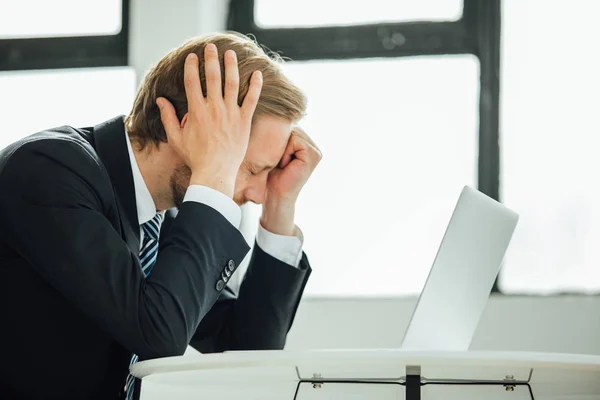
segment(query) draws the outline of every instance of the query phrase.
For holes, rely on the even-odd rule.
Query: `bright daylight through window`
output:
[[[372,0],[365,2],[349,2],[345,0],[306,0],[302,1],[290,0],[255,0],[255,18],[258,25],[265,28],[282,27],[288,28],[295,27],[327,26],[365,24],[383,22],[398,22],[422,20],[431,21],[450,21],[457,20],[462,16],[463,0],[416,0],[406,1]]]
[[[337,61],[320,61],[289,63],[285,68],[293,80],[304,89],[309,99],[308,114],[302,125],[325,153],[322,162],[300,197],[296,218],[305,235],[305,247],[315,268],[306,292],[312,295],[376,295],[417,293],[421,290],[462,184],[475,185],[477,165],[477,122],[479,83],[479,64],[473,55]],[[258,207],[252,207],[255,216],[260,212]]]
[[[3,0],[0,4],[0,39],[13,38],[25,38],[48,37],[112,35],[120,32],[121,26],[122,0]]]
[[[131,67],[83,69],[36,71],[0,73],[0,109],[12,111],[3,115],[3,126],[0,138],[0,149],[22,137],[47,128],[65,125],[80,127],[90,126],[121,114],[129,113],[135,95],[135,73]]]
[[[521,217],[499,281],[499,288],[506,293],[599,292],[600,288],[600,161],[598,147],[600,96],[600,54],[597,42],[599,32],[597,20],[600,3],[586,0],[577,0],[566,4],[541,0],[504,0],[503,5],[502,67],[501,74],[501,133],[502,197],[505,203],[520,213]],[[558,33],[557,23],[562,27]]]

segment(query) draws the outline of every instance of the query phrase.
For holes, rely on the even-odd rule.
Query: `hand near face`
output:
[[[263,206],[261,221],[262,226],[270,232],[281,235],[292,236],[295,230],[294,217],[296,201],[300,192],[319,163],[322,158],[322,153],[312,139],[301,128],[297,127],[292,132],[283,156],[278,167],[270,172],[267,181],[267,191],[266,200]]]
[[[174,106],[165,98],[156,99],[169,143],[191,170],[192,174],[190,184],[198,184],[210,187],[232,197],[234,189],[237,172],[247,150],[252,120],[262,87],[262,76],[260,71],[254,71],[250,81],[250,87],[242,105],[238,106],[239,80],[239,73],[235,51],[229,50],[224,54],[225,74],[225,84],[223,93],[220,67],[217,50],[215,44],[208,44],[205,49],[204,56],[207,94],[203,95],[199,74],[199,61],[197,55],[193,53],[186,58],[184,70],[184,80],[188,106],[188,112],[180,122],[177,117]]]
[[[282,159],[278,168],[274,169],[269,175],[267,183],[267,199],[271,197],[281,201],[291,201],[295,202],[301,190],[322,158],[322,154],[320,150],[308,135],[300,127],[296,127],[292,132]]]

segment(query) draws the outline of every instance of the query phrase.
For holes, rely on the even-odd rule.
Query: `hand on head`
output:
[[[249,89],[241,106],[238,105],[239,81],[239,73],[236,54],[230,50],[224,54],[225,77],[224,94],[222,88],[221,71],[216,45],[208,44],[204,50],[206,85],[206,97],[202,91],[199,72],[199,61],[197,55],[193,53],[188,55],[185,62],[184,77],[185,90],[188,104],[188,112],[182,121],[178,120],[174,106],[166,99],[161,97],[157,99],[162,121],[169,143],[192,171],[191,184],[198,184],[210,187],[227,195],[233,197],[237,172],[244,158],[248,144],[253,115],[260,96],[262,85],[262,73],[256,70],[252,75]]]

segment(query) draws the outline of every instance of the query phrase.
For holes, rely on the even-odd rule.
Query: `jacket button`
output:
[[[228,268],[230,272],[233,272],[234,271],[236,266],[235,267],[235,262],[233,260],[229,260],[227,266],[227,270]]]
[[[216,290],[219,291],[223,290],[223,289],[225,285],[224,281],[223,280],[219,280],[216,285]]]
[[[227,268],[226,267],[223,271],[223,274],[227,276],[229,278],[232,274],[232,272]]]

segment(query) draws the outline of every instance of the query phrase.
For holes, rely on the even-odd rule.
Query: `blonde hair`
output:
[[[216,45],[220,58],[222,80],[224,85],[224,71],[223,56],[226,50],[234,50],[237,56],[240,80],[238,103],[241,105],[248,90],[251,74],[256,70],[261,70],[263,77],[263,86],[254,116],[269,115],[283,118],[294,123],[304,116],[306,105],[306,96],[283,73],[281,69],[282,59],[278,54],[264,51],[257,43],[248,37],[234,32],[225,32],[198,37],[188,41],[170,52],[148,71],[139,89],[131,113],[125,118],[125,125],[130,136],[142,148],[151,143],[157,145],[161,142],[168,142],[155,100],[159,97],[164,97],[172,103],[180,120],[186,114],[188,109],[184,85],[184,62],[189,53],[196,53],[199,58],[200,79],[204,94],[206,94],[206,82],[204,70],[204,47],[211,43]]]

